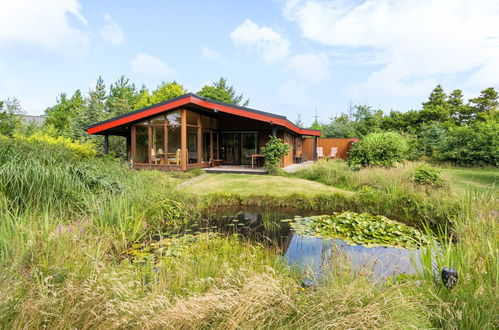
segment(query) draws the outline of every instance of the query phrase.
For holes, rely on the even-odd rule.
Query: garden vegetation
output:
[[[87,124],[183,93],[183,87],[176,83],[164,84],[153,91],[136,89],[124,76],[112,85],[108,94],[101,79],[88,95],[60,96],[55,106],[47,109],[46,123],[40,127],[21,124],[17,103],[11,100],[2,104],[0,151],[0,278],[0,327],[8,329],[127,328],[232,329],[391,328],[495,329],[499,327],[497,310],[499,275],[499,235],[496,186],[483,184],[480,190],[464,190],[443,174],[453,169],[415,162],[358,168],[354,170],[343,161],[321,161],[309,168],[290,175],[347,190],[321,194],[274,195],[271,191],[252,194],[219,193],[198,196],[176,187],[201,172],[135,171],[116,157],[99,155],[100,137],[86,137],[83,129]],[[331,256],[334,266],[331,272],[322,276],[316,288],[302,288],[303,276],[284,262],[276,249],[240,236],[194,230],[206,210],[231,206],[283,207],[328,214],[323,230],[330,232],[335,219],[348,226],[343,215],[350,214],[350,222],[365,222],[367,232],[360,239],[378,236],[374,220],[390,224],[391,230],[415,234],[411,225],[428,238],[422,249],[422,270],[414,276],[401,276],[386,282],[376,283],[370,280],[369,269],[355,270],[340,256]],[[437,90],[420,112],[390,115],[391,129],[406,139],[409,160],[423,156],[463,164],[481,159],[484,166],[497,165],[496,144],[481,147],[482,143],[468,142],[477,153],[442,156],[463,145],[460,141],[482,137],[489,142],[497,128],[493,90],[487,90],[467,105],[460,103],[458,92],[445,97]],[[446,265],[459,272],[459,281],[453,289],[446,289],[433,271]],[[357,125],[373,118],[366,114],[354,122],[355,135],[368,136],[378,124]],[[204,91],[213,95],[228,90],[227,85],[216,84]],[[120,155],[120,140],[114,140],[111,147],[115,155]],[[243,103],[243,97],[232,90],[232,100]],[[446,149],[440,145],[440,140],[454,147]],[[445,135],[444,140],[428,137]],[[459,109],[444,117],[449,109]],[[424,114],[431,122],[420,120]],[[416,149],[418,157],[410,156]]]

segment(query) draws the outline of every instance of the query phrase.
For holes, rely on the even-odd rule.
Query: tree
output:
[[[117,81],[110,86],[110,91],[106,101],[106,110],[108,117],[116,116],[127,113],[136,109],[136,105],[139,99],[139,95],[136,88],[135,84],[130,83],[129,79],[124,76],[120,76]]]
[[[88,96],[86,100],[86,105],[84,108],[82,113],[77,114],[74,123],[74,137],[87,140],[89,137],[86,131],[89,125],[96,123],[101,120],[103,120],[106,112],[106,88],[103,80],[101,76],[98,77],[96,84],[93,88],[89,89]]]
[[[180,96],[187,93],[187,90],[181,85],[174,81],[173,82],[167,83],[164,82],[158,86],[155,90],[152,91],[151,100],[152,104],[158,103]]]
[[[298,127],[304,127],[304,122],[303,122],[301,113],[297,115],[297,120],[296,118],[295,125]]]
[[[447,101],[447,96],[444,91],[440,84],[434,88],[429,97],[428,101],[423,102],[423,108],[419,113],[420,119],[422,123],[438,122],[442,122],[449,121],[451,113],[449,105]]]
[[[354,126],[354,122],[352,122],[347,114],[340,114],[342,115],[332,118],[330,124],[323,126],[322,131],[322,135],[327,138],[349,138],[356,137],[356,131]]]
[[[249,99],[246,99],[243,103],[244,94],[237,95],[235,90],[233,86],[229,86],[225,78],[221,77],[217,82],[215,82],[211,85],[207,85],[203,86],[201,90],[197,92],[198,95],[223,102],[232,104],[236,105],[249,106]]]
[[[18,99],[16,98],[8,98],[4,101],[0,101],[0,134],[10,136],[17,130],[22,126],[22,117],[20,116],[23,112]]]
[[[57,104],[45,110],[46,119],[45,120],[45,125],[51,125],[60,135],[73,138],[74,136],[74,123],[76,118],[84,113],[85,109],[85,101],[80,90],[76,90],[72,97],[68,99],[66,93],[61,93],[56,100]]]
[[[482,90],[479,96],[475,98],[469,100],[471,107],[475,110],[476,116],[475,118],[479,118],[483,120],[486,115],[490,114],[492,110],[497,110],[499,103],[499,95],[497,91],[493,87],[489,87],[484,90]]]
[[[456,124],[460,125],[468,123],[472,119],[473,115],[473,108],[468,105],[469,104],[464,104],[462,91],[460,89],[456,89],[450,93],[447,99],[447,102],[450,109],[450,114],[455,120]]]

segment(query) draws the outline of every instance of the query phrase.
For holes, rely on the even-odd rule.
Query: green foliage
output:
[[[96,152],[95,147],[92,142],[78,142],[62,136],[56,137],[51,136],[38,132],[30,136],[15,135],[15,139],[19,141],[23,140],[29,143],[32,142],[36,143],[40,148],[44,148],[45,146],[50,145],[56,147],[64,148],[70,151],[74,157],[81,158],[90,158],[96,156]]]
[[[280,139],[274,136],[270,136],[268,141],[266,145],[262,148],[262,152],[265,158],[265,168],[272,174],[276,173],[280,167],[281,162],[284,155],[288,154],[290,150],[290,146]]]
[[[315,236],[323,238],[338,238],[343,240],[350,245],[363,245],[368,247],[381,246],[408,248],[415,248],[428,242],[428,239],[418,230],[396,221],[390,220],[383,216],[376,216],[366,213],[342,212],[331,215],[327,215],[306,217],[295,217],[290,223],[295,232],[302,235]]]
[[[198,95],[223,102],[237,105],[248,106],[249,104],[249,99],[247,99],[243,102],[244,97],[243,94],[237,95],[235,90],[233,86],[229,86],[225,78],[221,77],[217,82],[215,82],[211,85],[207,85],[203,86],[201,90],[197,92]]]
[[[462,126],[451,128],[445,138],[441,143],[439,150],[438,159],[452,162],[459,165],[469,165],[476,166],[478,165],[499,166],[499,122],[495,120],[475,122],[468,126]]]
[[[415,169],[413,176],[413,181],[418,184],[422,185],[435,186],[439,187],[445,185],[444,181],[441,176],[440,170],[436,168],[426,164],[422,164]]]
[[[349,155],[349,165],[374,166],[392,167],[397,163],[407,159],[408,146],[405,138],[399,134],[394,132],[386,132],[384,133],[372,133],[366,136],[357,143],[354,146]]]
[[[0,101],[0,134],[10,136],[14,134],[14,132],[18,131],[22,125],[22,119],[20,115],[22,114],[22,109],[19,102],[17,98],[8,99],[4,101]]]
[[[85,113],[86,101],[81,94],[80,90],[76,90],[73,95],[69,99],[65,93],[61,93],[57,99],[57,104],[45,110],[45,125],[50,125],[54,127],[58,134],[70,138],[74,137],[74,128],[78,117]]]

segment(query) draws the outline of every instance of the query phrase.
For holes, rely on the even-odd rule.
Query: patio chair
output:
[[[324,158],[323,147],[317,147],[317,158],[319,159]]]
[[[180,156],[181,150],[179,149],[174,153],[168,153],[168,164],[172,164],[180,165]]]
[[[338,148],[337,147],[333,147],[332,146],[330,155],[325,158],[327,159],[335,159],[338,151]]]

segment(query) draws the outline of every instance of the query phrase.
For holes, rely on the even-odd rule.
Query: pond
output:
[[[319,278],[340,260],[344,260],[359,270],[368,270],[374,280],[381,280],[402,274],[412,274],[416,272],[412,259],[416,260],[416,264],[419,268],[419,249],[406,249],[387,247],[367,247],[360,245],[351,246],[341,239],[328,239],[299,235],[292,230],[287,222],[281,220],[291,219],[298,215],[302,216],[321,215],[308,213],[298,210],[284,209],[245,208],[244,209],[232,209],[214,210],[204,215],[202,225],[205,230],[216,230],[231,234],[235,233],[264,244],[278,248],[284,260],[290,265],[315,278]]]

